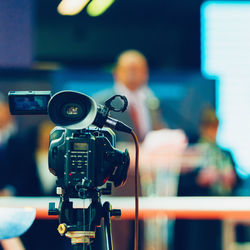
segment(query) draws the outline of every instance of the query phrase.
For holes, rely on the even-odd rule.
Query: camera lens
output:
[[[72,119],[76,119],[80,117],[82,117],[82,116],[86,111],[83,110],[84,107],[82,105],[80,106],[79,104],[75,103],[68,103],[64,105],[62,109],[62,113],[65,118]]]
[[[79,108],[76,106],[71,106],[66,110],[66,114],[70,116],[73,115],[77,115],[79,112]]]

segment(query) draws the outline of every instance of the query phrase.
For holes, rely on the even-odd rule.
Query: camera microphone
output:
[[[130,133],[132,132],[132,128],[131,128],[122,122],[118,120],[108,116],[106,120],[105,125],[109,127],[118,131],[124,132],[126,133]]]

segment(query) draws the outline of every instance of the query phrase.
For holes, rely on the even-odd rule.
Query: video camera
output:
[[[115,134],[111,128],[120,131],[131,133],[132,129],[123,123],[109,116],[109,111],[123,112],[127,107],[127,99],[123,96],[118,95],[114,96],[105,102],[105,105],[97,105],[91,97],[75,91],[61,91],[52,96],[50,91],[9,91],[9,103],[11,115],[20,115],[48,114],[51,120],[56,126],[50,133],[49,144],[49,171],[57,177],[57,192],[60,196],[60,202],[58,210],[55,208],[55,204],[50,204],[49,214],[54,215],[59,215],[59,220],[60,224],[58,230],[61,235],[65,235],[71,238],[73,245],[83,244],[85,243],[90,244],[96,227],[100,225],[101,218],[104,217],[107,224],[105,227],[108,231],[110,216],[120,214],[120,211],[112,210],[109,203],[102,206],[100,202],[100,193],[111,194],[111,186],[105,189],[99,189],[107,180],[113,182],[116,188],[125,182],[130,161],[128,151],[122,152],[115,148]],[[74,209],[70,198],[91,198],[93,203],[86,209]],[[83,211],[91,216],[86,223],[79,222],[79,218],[83,217]],[[114,99],[120,99],[122,105],[118,108],[113,106]],[[110,242],[108,238],[109,249],[111,249]]]
[[[97,105],[93,99],[81,93],[72,91],[63,91],[56,94],[52,97],[50,91],[9,91],[9,103],[11,115],[21,115],[48,114],[51,120],[58,126],[54,128],[50,134],[49,143],[49,168],[51,173],[58,177],[58,186],[63,188],[67,191],[69,191],[69,195],[75,197],[73,189],[80,186],[89,189],[101,186],[108,180],[114,182],[115,188],[125,182],[129,163],[129,156],[127,151],[121,152],[115,148],[115,134],[110,128],[99,129],[106,125],[116,129],[115,125],[119,124],[127,130],[130,129],[120,122],[108,116],[109,110],[114,109],[111,105],[112,100],[106,103],[107,106]],[[127,104],[126,100],[121,96],[125,106]],[[92,124],[98,126],[93,128]],[[114,98],[121,98],[118,95]]]

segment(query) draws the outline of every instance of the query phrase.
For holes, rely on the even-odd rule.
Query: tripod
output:
[[[93,243],[95,236],[96,227],[100,227],[102,218],[104,218],[104,227],[106,243],[106,250],[113,250],[112,236],[111,229],[111,216],[121,216],[121,209],[112,209],[110,202],[105,202],[102,206],[100,199],[101,192],[107,194],[111,191],[111,185],[106,188],[101,190],[95,189],[88,192],[88,197],[86,198],[91,198],[91,203],[88,208],[73,208],[73,204],[66,195],[60,196],[59,208],[57,210],[55,207],[55,203],[49,203],[49,215],[59,215],[59,221],[58,232],[63,236],[71,238],[71,243],[74,250],[91,249],[91,244]]]

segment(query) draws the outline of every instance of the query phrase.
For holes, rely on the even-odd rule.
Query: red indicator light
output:
[[[73,175],[71,174],[73,173],[69,173],[69,176]]]

